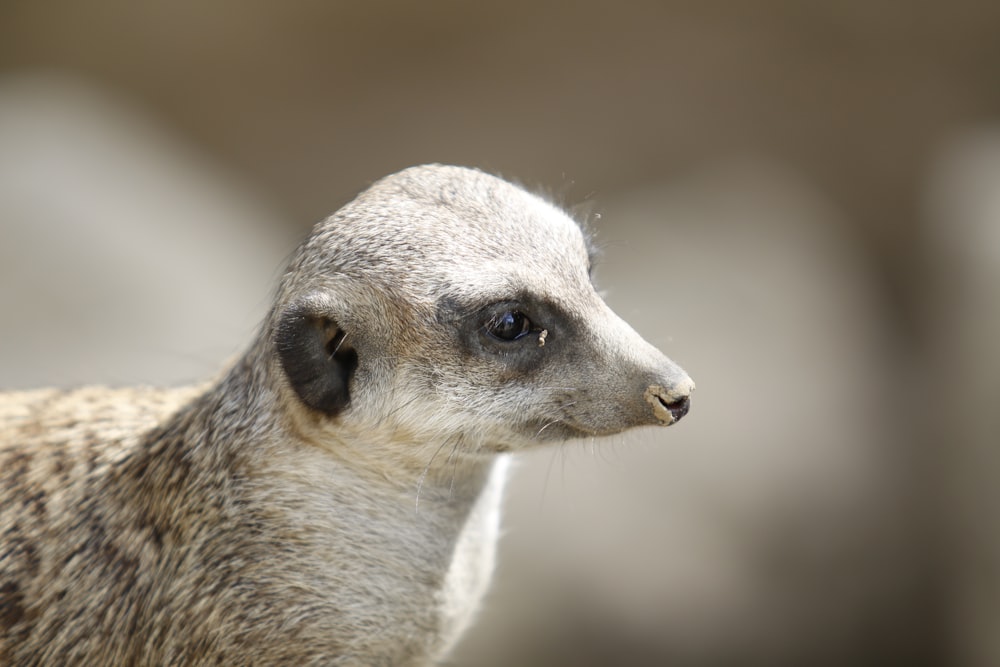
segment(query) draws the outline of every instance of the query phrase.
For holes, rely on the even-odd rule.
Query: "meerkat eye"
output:
[[[494,316],[486,323],[486,330],[489,335],[500,340],[507,341],[512,341],[517,340],[531,331],[531,321],[522,313],[518,311],[508,311]]]

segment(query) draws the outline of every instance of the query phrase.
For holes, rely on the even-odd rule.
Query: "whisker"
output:
[[[567,456],[564,455],[565,451],[565,446],[559,448],[562,455],[560,456],[561,462],[561,483],[564,489],[566,484],[566,462]]]
[[[565,444],[564,442],[560,442],[550,457],[543,482],[542,494],[540,500],[540,509],[544,504],[547,493],[547,490],[552,469],[555,461],[557,457],[562,457]]]
[[[400,411],[411,406],[416,402],[422,399],[423,397],[418,395],[405,402],[394,407],[390,412],[385,415],[386,419],[394,416]]]
[[[455,456],[460,445],[464,443],[464,436],[459,435],[451,451],[447,460],[452,462],[452,474],[449,487],[449,501],[453,500],[455,480],[457,473],[457,466],[459,457]]]
[[[543,425],[536,433],[534,437],[537,438],[540,436],[543,431],[554,424],[563,422],[563,420],[558,418],[550,421]]]
[[[617,464],[613,460],[609,459],[609,446],[602,446],[595,443],[595,446],[598,456],[603,464],[614,468]]]
[[[536,433],[534,437],[537,438],[541,435],[544,430],[556,423],[565,423],[565,420],[562,418],[555,418],[550,421],[544,424]],[[562,405],[563,409],[571,407],[577,404],[577,401],[573,401]]]
[[[450,440],[445,439],[434,452],[432,456],[425,467],[422,471],[418,481],[415,500],[415,513],[419,513],[419,502],[421,490],[427,475],[432,464],[437,455]]]
[[[331,354],[331,356],[335,356],[346,340],[349,334],[345,333],[340,339]]]

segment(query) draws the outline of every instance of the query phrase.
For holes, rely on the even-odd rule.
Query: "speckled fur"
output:
[[[497,178],[462,168],[425,165],[383,179],[317,228],[298,251],[279,288],[274,306],[250,350],[215,383],[177,390],[88,388],[0,394],[0,665],[329,665],[422,665],[441,659],[468,625],[490,576],[505,454],[532,444],[675,420],[659,402],[650,409],[649,386],[686,398],[694,386],[688,377],[610,312],[589,284],[587,244],[577,225],[553,206]],[[275,351],[282,316],[295,306],[334,319],[358,354],[347,407],[335,413],[312,409],[297,395]],[[538,297],[563,316],[516,354],[479,340],[474,304]]]

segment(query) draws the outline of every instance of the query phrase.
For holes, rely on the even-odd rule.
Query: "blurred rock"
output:
[[[292,228],[263,198],[239,183],[206,156],[160,128],[121,99],[72,78],[35,75],[0,78],[0,310],[3,314],[3,333],[0,337],[0,388],[91,383],[180,383],[201,379],[219,370],[225,359],[243,349],[265,311],[276,278],[296,240]]]
[[[996,480],[1000,464],[1000,357],[996,352],[1000,334],[1000,128],[968,130],[946,143],[930,177],[926,201],[928,224],[924,230],[924,340],[929,362],[924,395],[933,398],[938,418],[931,424],[942,484],[947,490],[946,518],[941,538],[948,557],[950,589],[950,621],[955,663],[972,667],[989,667],[1000,663],[1000,527],[996,518],[1000,504],[1000,483]]]

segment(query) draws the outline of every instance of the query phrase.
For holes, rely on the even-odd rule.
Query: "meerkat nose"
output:
[[[690,403],[690,397],[684,397],[681,399],[664,405],[672,417],[672,421],[675,422],[682,418],[689,411]]]
[[[651,407],[655,417],[662,425],[670,425],[677,422],[688,413],[690,406],[690,395],[695,389],[694,383],[690,378],[685,376],[683,380],[670,387],[664,387],[660,385],[650,385],[645,392],[645,400]]]

